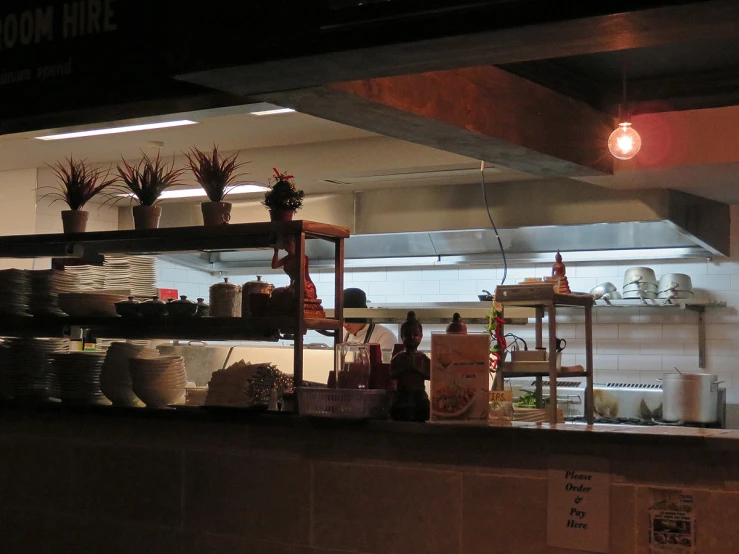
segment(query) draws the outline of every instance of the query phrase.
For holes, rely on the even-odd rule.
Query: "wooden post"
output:
[[[586,380],[585,403],[585,414],[588,425],[593,425],[594,400],[593,391],[593,375],[594,371],[593,364],[593,351],[592,328],[592,305],[585,307],[585,312],[586,368],[587,377]]]
[[[296,245],[295,252],[298,263],[298,273],[295,285],[296,289],[297,319],[297,324],[296,333],[294,339],[294,387],[302,386],[303,378],[303,349],[304,335],[306,328],[304,309],[305,283],[305,232],[301,227],[300,234],[296,237]]]
[[[552,301],[547,307],[548,311],[549,353],[549,376],[550,398],[550,424],[557,424],[557,350],[556,346],[557,342],[556,331],[556,306]]]

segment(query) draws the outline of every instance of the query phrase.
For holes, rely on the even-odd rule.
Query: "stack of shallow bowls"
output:
[[[51,353],[58,352],[66,352],[68,348],[68,339],[11,338],[7,338],[0,348],[0,393],[16,398],[27,397],[48,398],[49,392],[49,385],[48,358]]]
[[[64,403],[87,404],[101,404],[106,402],[105,398],[100,389],[100,375],[105,357],[105,353],[93,352],[70,352],[66,353],[53,353],[49,355],[51,379],[50,396],[61,399]]]
[[[155,358],[159,356],[158,350],[124,342],[113,342],[107,349],[105,359],[100,377],[100,384],[101,390],[114,406],[139,406],[137,395],[133,392],[131,374],[129,368],[129,360],[135,358]]]
[[[634,267],[628,269],[625,273],[624,277],[623,294],[623,299],[656,299],[658,295],[658,286],[656,276],[653,270],[647,267]]]
[[[687,274],[669,273],[661,276],[659,281],[658,290],[658,297],[661,299],[684,299],[688,300],[693,298],[694,294],[691,277]]]
[[[183,356],[161,356],[157,358],[133,358],[128,361],[132,380],[132,388],[137,397],[149,407],[164,407],[182,398],[187,384]]]
[[[0,314],[4,315],[19,316],[28,316],[31,291],[31,284],[29,271],[17,269],[8,269],[4,270],[0,270]]]

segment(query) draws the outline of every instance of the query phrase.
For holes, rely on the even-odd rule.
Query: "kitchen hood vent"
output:
[[[499,230],[509,263],[551,263],[558,248],[567,261],[639,260],[705,258],[729,255],[729,206],[675,190],[617,191],[567,179],[488,184],[487,192],[491,212]],[[495,233],[491,230],[479,184],[386,188],[368,191],[308,197],[299,217],[349,227],[352,235],[345,243],[346,267],[380,267],[449,264],[500,264],[501,258]],[[270,266],[272,251],[244,251],[240,252],[215,252],[177,256],[179,262],[215,273],[242,272],[247,268],[265,268]],[[332,267],[334,247],[322,241],[308,241],[306,248],[312,267]],[[255,201],[234,206],[231,221],[235,223],[265,220],[264,208]],[[188,225],[197,209],[172,204],[167,206],[167,226]],[[182,221],[178,222],[177,206],[181,206]]]

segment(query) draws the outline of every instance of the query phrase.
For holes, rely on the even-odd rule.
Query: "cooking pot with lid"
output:
[[[714,423],[718,420],[718,385],[723,381],[718,381],[718,375],[706,373],[686,373],[665,373],[661,379],[663,394],[663,420],[667,422]]]

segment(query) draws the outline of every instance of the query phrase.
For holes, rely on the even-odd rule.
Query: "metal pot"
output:
[[[228,282],[227,276],[223,282],[211,285],[210,290],[210,317],[241,317],[242,295],[241,286]]]
[[[663,394],[663,420],[667,422],[713,423],[718,420],[718,385],[723,381],[718,381],[717,375],[705,373],[665,373],[661,379]]]
[[[687,292],[692,294],[693,289],[691,277],[687,274],[671,273],[661,275],[658,287],[658,291],[660,294],[672,291],[683,293]]]
[[[596,300],[608,294],[618,290],[616,286],[609,282],[599,284],[599,285],[590,290],[589,294],[593,295]]]
[[[269,297],[274,289],[274,285],[268,282],[262,280],[262,276],[257,276],[257,280],[246,282],[242,288],[242,317],[247,317],[258,314],[251,314],[250,294],[265,295]]]
[[[625,287],[633,283],[651,283],[655,285],[658,283],[655,273],[650,267],[633,267],[626,270],[624,277],[624,287]]]

